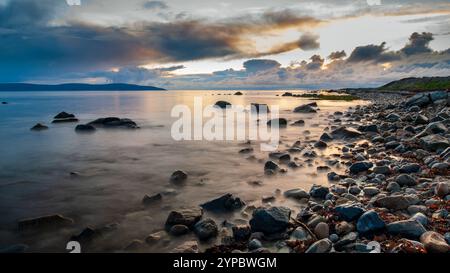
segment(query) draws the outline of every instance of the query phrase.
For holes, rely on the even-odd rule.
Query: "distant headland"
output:
[[[165,91],[165,89],[152,86],[146,86],[130,84],[119,83],[107,84],[92,84],[72,83],[52,85],[42,84],[18,83],[0,83],[0,91]]]

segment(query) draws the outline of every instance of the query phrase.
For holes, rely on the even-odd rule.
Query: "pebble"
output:
[[[445,239],[445,237],[438,233],[433,231],[429,231],[424,233],[420,236],[420,241],[425,247],[428,252],[433,253],[446,253],[450,251],[450,247]]]
[[[315,228],[314,227],[314,232],[318,239],[322,239],[330,237],[329,236],[329,227],[327,223],[322,222],[318,224],[317,224]]]

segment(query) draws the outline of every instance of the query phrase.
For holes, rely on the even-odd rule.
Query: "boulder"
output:
[[[326,196],[329,192],[329,188],[324,186],[318,185],[313,185],[309,192],[310,196],[314,198],[325,199]]]
[[[335,138],[357,138],[363,135],[362,134],[362,133],[355,129],[351,128],[343,127],[339,127],[331,132],[331,135]]]
[[[307,192],[302,189],[291,189],[293,190],[289,190],[285,192],[284,191],[284,196],[288,198],[299,199],[297,200],[305,199],[309,199],[310,197],[310,196]]]
[[[398,235],[403,236],[410,239],[416,239],[426,232],[426,230],[423,226],[423,225],[418,222],[414,220],[401,220],[403,221],[398,221],[391,223],[386,226],[388,232],[392,235]]]
[[[158,193],[159,194],[151,195],[153,196],[145,195],[142,201],[143,204],[147,206],[152,205],[162,200],[162,194]]]
[[[373,167],[373,163],[372,163],[368,161],[364,161],[360,162],[357,162],[353,164],[350,166],[349,170],[351,174],[357,174],[361,172],[367,171],[371,168]]]
[[[420,138],[421,143],[424,148],[428,150],[433,151],[443,150],[449,147],[450,143],[448,139],[440,135],[436,134],[433,134]]]
[[[276,162],[271,161],[267,161],[265,164],[264,169],[266,171],[270,170],[273,171],[278,171],[280,169],[278,165],[278,164],[274,163]]]
[[[224,101],[218,101],[215,103],[215,107],[222,108],[220,109],[225,109],[232,106],[231,103]]]
[[[297,107],[292,111],[295,113],[317,113],[317,111],[315,108],[308,104],[304,104],[306,105],[302,105]]]
[[[177,225],[184,225],[190,228],[194,226],[194,224],[198,222],[201,218],[203,214],[203,210],[200,208],[194,208],[190,209],[186,209],[178,210],[170,212],[165,224],[169,231],[172,226]]]
[[[203,209],[210,211],[217,212],[230,212],[232,211],[241,209],[246,204],[239,198],[229,193],[220,197],[200,205]]]
[[[178,183],[186,181],[188,177],[188,174],[186,172],[179,170],[177,170],[171,175],[170,180],[171,182]]]
[[[94,126],[86,124],[82,124],[84,125],[77,125],[75,129],[76,132],[92,132],[96,131],[96,128]]]
[[[250,221],[250,225],[253,232],[262,232],[266,234],[271,234],[285,231],[288,226],[290,218],[291,210],[285,207],[271,207],[267,209],[265,208],[257,208],[253,213],[252,218]]]
[[[450,252],[450,247],[447,242],[446,243],[445,237],[438,233],[433,231],[429,231],[424,233],[420,236],[420,241],[425,247],[428,253],[446,253]]]
[[[39,131],[48,130],[49,128],[49,127],[42,124],[40,123],[38,123],[29,130],[34,131]]]
[[[416,205],[420,201],[418,197],[414,195],[393,195],[389,196],[386,196],[378,198],[375,200],[374,205],[378,207],[381,207],[393,210],[402,210],[406,209],[410,206],[412,205]]]
[[[420,171],[421,169],[421,168],[420,164],[414,163],[408,163],[403,165],[399,168],[399,172],[402,173],[416,173]]]
[[[78,120],[75,116],[74,114],[70,114],[65,112],[62,112],[58,114],[54,117],[54,119],[52,123],[59,123],[74,122],[78,122]]]
[[[251,110],[252,112],[261,113],[269,113],[270,111],[270,110],[267,104],[252,103],[251,106]]]
[[[396,177],[395,182],[401,186],[413,186],[417,185],[417,181],[411,176],[407,174],[400,174],[400,175]]]
[[[206,241],[218,235],[218,227],[214,220],[213,220],[209,218],[201,220],[194,225],[194,232],[201,241]]]
[[[360,205],[356,204],[344,204],[342,205],[336,206],[335,210],[339,217],[341,219],[345,221],[353,221],[358,219],[365,211]]]
[[[267,123],[268,126],[275,127],[286,127],[288,122],[287,121],[285,118],[279,118],[277,119],[269,120]]]
[[[381,230],[385,228],[385,223],[380,217],[376,211],[372,210],[370,210],[361,215],[359,218],[357,222],[357,231],[362,234],[373,233]]]
[[[139,128],[135,122],[130,119],[126,118],[110,117],[106,117],[108,118],[100,118],[88,123],[87,125],[90,125],[94,127],[109,128],[120,128],[131,129],[135,129]]]

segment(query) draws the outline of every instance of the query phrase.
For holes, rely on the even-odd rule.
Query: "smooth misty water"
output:
[[[172,123],[178,119],[169,117],[172,107],[179,104],[193,105],[194,96],[201,96],[205,105],[214,103],[218,100],[226,100],[233,104],[248,105],[253,102],[281,106],[280,116],[293,121],[304,118],[307,126],[282,129],[280,150],[285,150],[297,140],[306,142],[318,139],[329,122],[326,118],[335,111],[342,111],[361,102],[327,101],[317,101],[321,110],[318,114],[293,114],[292,109],[309,101],[305,99],[275,96],[283,91],[244,91],[245,96],[228,96],[233,92],[213,91],[172,91],[168,92],[30,92],[0,93],[0,101],[6,101],[10,104],[0,106],[0,248],[13,244],[24,243],[30,246],[30,251],[65,251],[65,246],[71,235],[79,233],[85,226],[100,227],[110,223],[119,223],[119,228],[98,240],[89,249],[93,251],[119,251],[134,239],[144,240],[147,235],[162,230],[167,216],[171,209],[194,206],[228,192],[237,194],[250,205],[261,205],[261,196],[273,194],[276,189],[286,190],[299,187],[307,189],[314,183],[327,184],[326,173],[319,173],[315,170],[334,152],[339,152],[335,146],[317,153],[324,156],[316,159],[314,163],[294,171],[270,177],[264,176],[263,167],[268,154],[259,150],[259,145],[254,145],[256,160],[249,160],[237,152],[244,147],[242,141],[215,142],[199,141],[174,141],[170,134]],[[51,124],[52,117],[62,111],[74,113],[83,124],[100,117],[115,116],[131,118],[142,127],[138,130],[98,130],[93,134],[76,134],[74,130],[75,124]],[[17,232],[17,220],[57,213],[75,219],[75,226],[55,231],[27,234]],[[164,234],[164,239],[157,245],[143,250],[160,252],[169,251],[181,241],[190,239],[193,235],[175,239]],[[185,170],[190,176],[185,185],[174,185],[169,182],[170,175],[177,169]],[[165,192],[162,203],[149,207],[142,206],[141,201],[145,194],[151,195]],[[212,215],[205,213],[220,222],[226,219],[238,223],[247,217],[238,213],[229,215]],[[297,211],[302,204],[280,197],[273,203],[288,206]],[[45,123],[51,129],[41,132],[31,132],[30,128],[38,122]],[[262,180],[262,186],[255,186],[248,182]],[[77,172],[79,176],[72,176],[70,172]],[[305,130],[309,130],[311,134],[304,134]]]

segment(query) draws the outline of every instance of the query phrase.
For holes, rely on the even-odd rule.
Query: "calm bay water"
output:
[[[266,153],[259,151],[259,146],[254,144],[256,160],[248,160],[237,152],[245,147],[241,141],[216,142],[198,141],[174,141],[170,134],[172,123],[178,119],[169,117],[173,105],[184,104],[192,107],[195,96],[203,97],[204,106],[223,99],[234,104],[264,103],[281,106],[280,116],[292,121],[304,119],[306,123],[304,127],[289,127],[281,130],[281,141],[280,150],[285,150],[297,140],[307,143],[318,139],[328,124],[328,115],[365,102],[318,101],[320,112],[316,114],[293,114],[292,109],[309,101],[301,98],[281,97],[282,91],[243,91],[244,96],[229,96],[233,92],[215,91],[187,91],[146,92],[0,92],[0,101],[7,101],[8,105],[0,105],[0,248],[13,244],[24,243],[30,246],[30,251],[65,251],[65,246],[71,235],[79,233],[85,226],[100,227],[110,223],[118,223],[118,228],[100,239],[91,247],[90,251],[119,251],[134,239],[142,240],[151,233],[161,231],[170,210],[194,206],[229,192],[238,195],[250,205],[261,206],[261,196],[274,194],[276,189],[308,188],[313,184],[327,184],[326,173],[317,173],[316,168],[338,151],[334,146],[317,153],[322,156],[300,169],[271,177],[264,176],[263,166],[268,157]],[[142,128],[138,130],[98,130],[93,134],[76,134],[74,130],[75,124],[51,124],[52,118],[61,111],[75,114],[82,124],[100,117],[114,116],[131,118]],[[16,231],[18,219],[34,217],[57,213],[72,218],[76,221],[72,227],[55,231],[32,234],[23,234]],[[144,251],[157,252],[167,252],[182,241],[194,237],[190,235],[176,239],[162,233],[165,239],[155,246],[149,246]],[[189,179],[183,186],[169,183],[170,174],[179,169],[189,172]],[[140,203],[145,194],[151,195],[165,192],[162,202],[150,207],[145,207]],[[247,217],[239,213],[227,215],[212,215],[206,214],[220,222],[226,219],[238,223]],[[279,196],[273,204],[288,206],[297,212],[302,205]],[[30,127],[39,122],[49,125],[50,129],[42,132],[31,132]],[[252,185],[251,181],[262,181],[260,186]],[[299,164],[303,160],[299,154]]]

